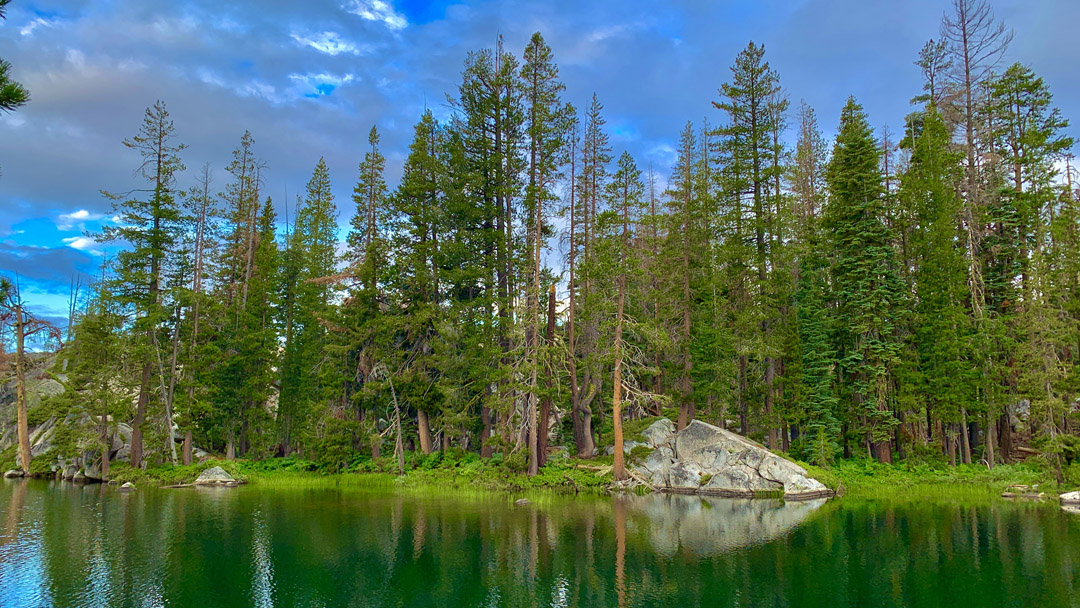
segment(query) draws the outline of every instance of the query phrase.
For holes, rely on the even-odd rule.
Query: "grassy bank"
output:
[[[553,490],[568,493],[601,493],[612,482],[610,457],[590,460],[563,459],[552,461],[536,476],[530,477],[517,470],[513,463],[504,463],[500,458],[482,459],[474,454],[436,452],[430,455],[408,454],[405,475],[396,475],[396,465],[385,459],[361,461],[344,471],[331,472],[320,470],[316,463],[293,457],[258,461],[240,459],[231,461],[214,459],[187,466],[162,465],[141,470],[132,468],[126,463],[115,463],[110,470],[110,478],[120,483],[129,481],[138,485],[172,485],[194,481],[202,471],[218,465],[238,479],[262,486],[273,487],[378,487],[395,488],[433,486],[460,489],[475,489],[516,492],[536,489]]]
[[[219,465],[236,478],[261,486],[287,488],[359,487],[388,489],[432,487],[512,492],[535,490],[552,490],[565,493],[604,493],[613,481],[610,455],[588,460],[562,458],[550,461],[534,478],[525,475],[518,459],[482,459],[476,454],[453,450],[426,455],[407,453],[405,475],[396,475],[396,462],[391,458],[359,458],[344,470],[327,471],[314,462],[294,457],[256,461],[241,459],[231,461],[214,459],[187,466],[157,466],[139,471],[122,462],[112,464],[110,478],[120,483],[129,481],[139,485],[169,485],[192,482],[203,470]],[[1065,483],[1058,487],[1052,468],[1039,457],[1019,464],[1000,465],[991,470],[984,465],[963,465],[952,467],[939,463],[905,462],[889,465],[866,459],[841,461],[826,469],[804,464],[814,478],[847,496],[864,497],[915,495],[928,497],[966,495],[997,496],[1010,485],[1036,485],[1049,496],[1080,488],[1080,462],[1064,468]]]
[[[1044,460],[1036,458],[1022,463],[996,466],[992,470],[980,464],[949,466],[937,464],[903,462],[893,465],[883,464],[869,459],[841,461],[828,468],[805,465],[813,477],[846,495],[864,497],[887,496],[907,493],[930,497],[938,495],[973,494],[985,493],[998,496],[1010,485],[1037,486],[1049,496],[1080,488],[1080,462],[1063,469],[1065,483],[1058,487],[1053,469]]]

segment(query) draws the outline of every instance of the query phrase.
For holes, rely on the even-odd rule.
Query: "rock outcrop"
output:
[[[193,483],[193,485],[200,486],[223,486],[230,487],[238,484],[237,480],[220,467],[216,466],[203,471]]]
[[[677,433],[671,420],[660,419],[641,433],[652,451],[644,461],[633,468],[636,475],[658,490],[669,492],[734,497],[751,497],[762,494],[781,494],[788,499],[805,499],[831,496],[833,492],[818,481],[808,476],[808,472],[800,466],[774,454],[762,446],[730,431],[696,420]]]

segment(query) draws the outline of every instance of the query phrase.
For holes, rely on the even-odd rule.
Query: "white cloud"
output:
[[[85,251],[94,255],[101,255],[102,253],[98,248],[98,243],[91,238],[86,236],[65,238],[61,240],[68,246],[76,250]]]
[[[395,11],[392,5],[384,0],[348,0],[342,8],[348,12],[359,16],[367,20],[382,22],[391,30],[403,30],[408,24],[406,18],[401,14]]]
[[[40,27],[54,27],[58,22],[54,20],[50,20],[38,17],[27,23],[27,24],[20,28],[19,32],[22,37],[31,36],[34,32],[34,31]]]
[[[334,56],[342,54],[349,54],[356,55],[360,54],[360,50],[353,42],[343,38],[338,34],[334,32],[324,32],[307,35],[302,35],[295,32],[291,34],[292,39],[302,46],[307,46],[329,55]]]
[[[101,219],[103,215],[90,212],[84,209],[80,209],[71,213],[67,213],[59,215],[57,221],[55,222],[58,229],[64,231],[68,231],[77,229],[81,230],[84,229],[85,222]]]

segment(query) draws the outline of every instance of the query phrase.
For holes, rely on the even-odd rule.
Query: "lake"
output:
[[[474,492],[346,489],[279,489],[251,485],[233,489],[141,489],[126,495],[109,486],[4,479],[0,489],[0,606],[183,606],[583,606],[942,606],[968,608],[984,606],[1080,606],[1080,515],[1065,513],[1054,504],[1009,503],[1003,500],[905,499],[873,500],[850,498],[791,503],[661,495],[617,497],[530,495],[531,504],[515,505],[515,496]]]

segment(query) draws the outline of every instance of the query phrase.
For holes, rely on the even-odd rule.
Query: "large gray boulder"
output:
[[[223,469],[220,467],[216,466],[203,471],[193,483],[199,486],[233,486],[237,485],[237,481]]]
[[[669,438],[675,431],[675,425],[668,418],[660,418],[641,433],[648,444],[655,448]]]
[[[700,421],[694,421],[681,431],[676,432],[670,420],[660,419],[642,433],[654,451],[634,471],[656,489],[674,492],[740,497],[749,497],[765,492],[772,494],[781,493],[787,498],[812,498],[832,495],[826,486],[809,476],[807,471],[795,463],[774,454],[762,446],[737,434]]]

